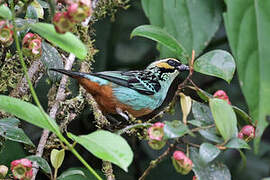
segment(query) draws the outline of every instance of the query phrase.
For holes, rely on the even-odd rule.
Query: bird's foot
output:
[[[122,111],[122,109],[118,108],[116,108],[116,112],[120,115],[125,119],[128,121],[129,120],[129,116]]]

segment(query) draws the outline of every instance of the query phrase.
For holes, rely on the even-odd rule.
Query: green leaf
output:
[[[206,164],[212,161],[220,154],[220,150],[215,146],[209,143],[203,143],[200,147],[199,151],[200,157]]]
[[[210,108],[206,105],[202,103],[195,101],[193,101],[192,108],[192,112],[195,119],[200,121],[204,124],[201,125],[209,125],[214,124],[214,121]]]
[[[43,7],[41,8],[48,9],[49,7],[49,6],[47,2],[41,0],[37,0],[37,2]]]
[[[52,119],[47,115],[46,114],[47,118],[45,118],[40,110],[35,106],[31,104],[16,98],[11,97],[2,95],[0,95],[0,110],[2,110],[13,115],[17,116],[17,117],[37,126],[42,128],[47,129],[57,134],[61,133],[60,132],[58,126],[54,120]]]
[[[87,54],[87,50],[85,45],[74,35],[72,33],[68,32],[64,34],[60,34],[56,32],[53,25],[44,23],[37,23],[35,24],[31,24],[30,26],[33,31],[37,33],[41,36],[57,46],[66,51],[72,53],[80,59],[84,59],[85,58]]]
[[[159,26],[173,36],[186,49],[190,57],[193,48],[198,56],[207,45],[218,29],[221,21],[222,7],[221,9],[222,2],[214,0],[165,0],[143,0],[142,3],[145,14],[149,18],[151,25]],[[174,54],[168,52],[168,50],[163,47],[160,47],[161,57],[174,57]]]
[[[34,7],[37,14],[37,17],[41,19],[43,19],[44,15],[44,11],[43,8],[40,3],[36,0],[35,0],[31,3],[31,7],[32,5]]]
[[[69,137],[80,144],[97,157],[104,160],[109,161],[115,164],[120,167],[124,170],[127,171],[128,166],[131,164],[133,157],[133,153],[130,147],[124,138],[111,132],[102,130],[99,130],[94,132],[87,135],[76,136],[70,133],[68,133],[68,137]]]
[[[12,18],[12,14],[9,8],[4,5],[0,5],[0,17],[5,18],[3,19],[11,20]]]
[[[204,125],[204,123],[198,120],[189,120],[188,123],[198,127],[200,127]]]
[[[216,135],[216,128],[211,128],[207,130],[199,130],[200,135],[206,139],[216,143],[222,143],[223,141],[224,140],[220,137]]]
[[[214,124],[214,121],[210,108],[206,105],[202,103],[196,102],[198,101],[193,101],[192,108],[192,112],[195,119],[196,120],[201,122],[200,125],[201,123],[200,127]],[[210,128],[205,130],[199,130],[200,135],[206,139],[212,141],[212,142],[221,143],[222,141],[222,139],[218,136],[217,135],[217,131],[215,127]]]
[[[214,99],[210,99],[209,103],[211,111],[213,115],[215,122],[217,128],[225,141],[226,141],[233,137],[236,137],[238,132],[237,127],[237,121],[236,116],[233,110],[231,105],[230,105],[225,101],[221,99],[213,98]]]
[[[229,170],[226,165],[223,164],[217,161],[215,161],[206,165],[205,164],[200,157],[200,156],[195,148],[190,148],[190,157],[193,163],[193,167],[192,169],[199,180],[231,180],[231,175]]]
[[[41,157],[33,155],[29,156],[26,157],[26,158],[32,161],[36,162],[43,171],[48,174],[52,174],[51,168],[50,167],[47,161]]]
[[[38,19],[38,15],[35,8],[31,5],[30,4],[27,8],[25,19]]]
[[[26,144],[33,146],[35,145],[32,142],[24,132],[21,128],[18,128],[19,120],[15,118],[5,118],[0,120],[0,136],[1,136],[7,139],[18,142]]]
[[[42,44],[42,54],[41,58],[40,58],[42,62],[46,68],[47,70],[51,68],[63,69],[64,67],[63,63],[62,58],[59,53],[54,47],[47,43],[43,41]],[[62,76],[61,75],[60,73],[57,73],[53,71],[48,71],[49,78],[54,82],[60,80]]]
[[[69,176],[78,175],[85,176],[84,172],[82,170],[78,170],[74,169],[75,170],[68,170],[62,173],[57,179],[59,180],[63,180]]]
[[[51,162],[53,167],[56,169],[59,169],[57,168],[61,167],[62,164],[65,156],[65,150],[63,149],[60,150],[54,149],[51,151],[50,158]]]
[[[160,27],[151,25],[143,25],[134,29],[131,34],[131,38],[135,36],[140,36],[148,38],[158,42],[165,46],[173,52],[177,57],[179,59],[185,64],[188,63],[188,59],[187,56],[186,51],[178,41],[172,36]]]
[[[234,74],[235,68],[235,63],[233,58],[230,53],[227,52],[222,50],[213,50],[201,56],[195,61],[194,66],[194,70],[203,74],[209,75],[221,78],[225,80],[226,80],[229,84],[232,79]]]
[[[164,137],[168,139],[171,138],[176,138],[181,137],[188,133],[190,133],[188,127],[180,121],[176,120],[175,120],[171,122],[167,121],[165,121],[165,125],[163,129],[164,129]]]
[[[206,102],[208,102],[210,98],[211,98],[214,96],[205,91],[199,88],[196,88],[196,92],[200,97],[200,98]]]
[[[227,7],[227,11],[224,16],[225,25],[231,49],[236,60],[238,76],[242,90],[249,108],[252,119],[254,123],[257,122],[256,137],[254,142],[255,152],[258,152],[260,138],[264,130],[268,124],[265,117],[270,114],[270,70],[269,72],[270,63],[269,59],[270,55],[270,45],[269,47],[270,38],[269,34],[270,30],[270,22],[269,17],[270,1],[237,0],[226,0]]]
[[[244,120],[246,124],[250,124],[252,121],[251,117],[245,112],[239,108],[235,106],[232,106],[234,111],[235,111],[235,112],[237,116],[238,117]]]
[[[243,140],[236,137],[234,138],[232,138],[226,145],[226,147],[230,148],[239,149],[250,149],[249,145]]]

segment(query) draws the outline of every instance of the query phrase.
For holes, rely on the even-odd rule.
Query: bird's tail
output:
[[[60,69],[50,68],[49,70],[58,72],[66,75],[76,79],[78,78],[85,77],[86,73],[78,72],[76,72],[68,70]]]

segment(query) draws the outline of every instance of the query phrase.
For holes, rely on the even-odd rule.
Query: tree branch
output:
[[[43,75],[44,71],[43,63],[42,63],[40,59],[35,61],[34,61],[28,70],[28,74],[33,84],[36,84]],[[20,98],[28,94],[29,94],[29,87],[27,81],[25,77],[23,77],[17,85],[16,88],[15,88],[11,91],[10,96],[18,98]]]
[[[140,180],[144,180],[146,177],[155,166],[156,168],[156,165],[160,163],[169,153],[175,149],[175,147],[176,143],[172,144],[171,144],[166,151],[155,160],[153,160],[151,161],[149,166],[148,167],[144,172],[140,178],[138,179]]]
[[[49,112],[49,116],[54,119],[55,119],[59,106],[59,102],[64,100],[66,95],[65,93],[65,89],[67,81],[68,76],[62,76],[58,90],[56,96],[55,102],[51,108]],[[49,135],[49,131],[47,130],[43,130],[43,132],[37,148],[36,155],[37,156],[41,157],[43,153],[45,145],[47,141]],[[75,56],[72,54],[71,53],[66,61],[65,68],[66,70],[70,70],[75,59]],[[38,164],[34,163],[33,167],[37,167],[37,168],[33,169],[33,175],[32,180],[35,180],[37,174],[39,169],[38,169]]]

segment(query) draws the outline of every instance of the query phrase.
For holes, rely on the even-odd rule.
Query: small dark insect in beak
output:
[[[179,66],[177,66],[177,68],[179,71],[183,71],[187,70],[188,71],[189,70],[189,66],[182,64]]]

